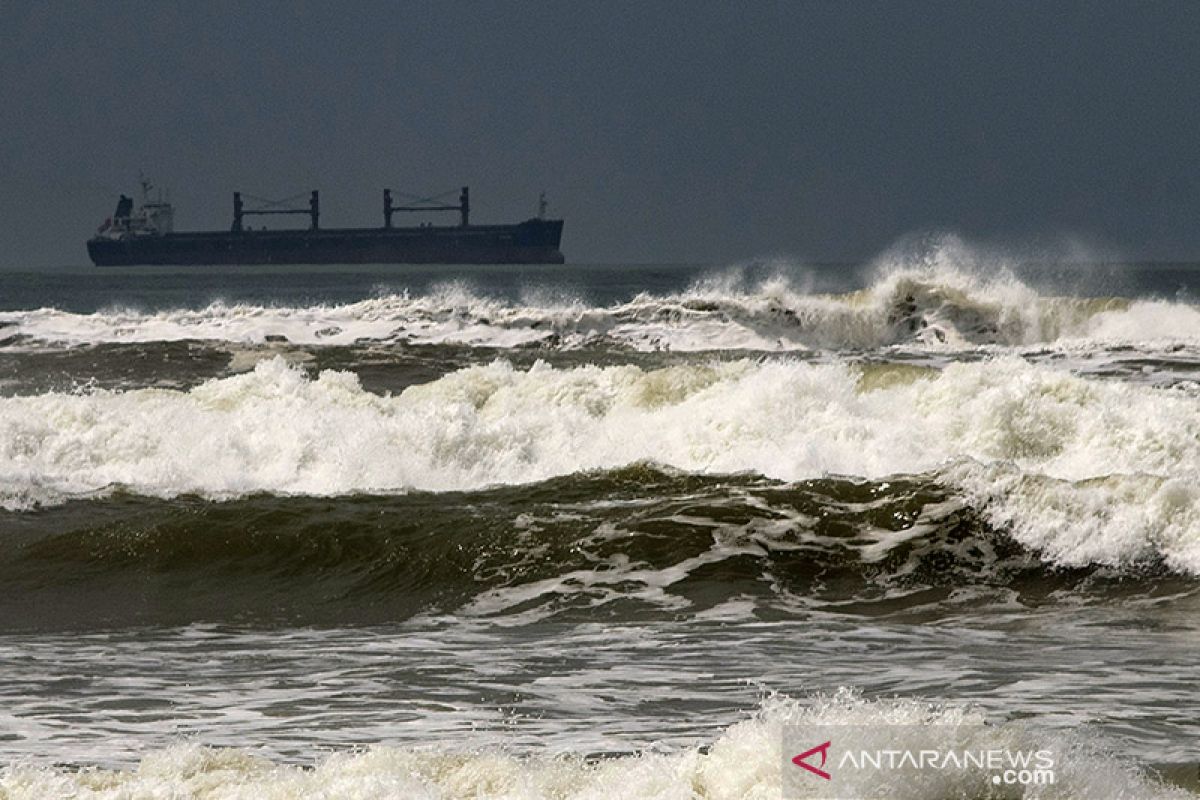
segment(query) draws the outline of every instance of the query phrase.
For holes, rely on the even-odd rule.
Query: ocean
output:
[[[976,726],[985,745],[1053,750],[1052,785],[1000,786],[987,769],[946,770],[932,783],[867,786],[867,797],[1192,798],[1200,776],[1200,265],[1030,262],[943,237],[853,265],[766,261],[735,265],[594,265],[462,267],[9,268],[0,284],[0,798],[763,798],[827,796],[819,779],[784,790],[788,731],[798,726]]]

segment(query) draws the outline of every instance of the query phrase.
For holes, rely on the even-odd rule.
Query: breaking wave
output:
[[[54,797],[122,798],[126,797],[285,798],[317,797],[408,798],[703,798],[735,800],[779,798],[784,784],[785,726],[914,726],[913,741],[928,743],[933,735],[947,749],[1040,750],[1054,755],[1054,783],[1036,796],[1086,800],[1192,797],[1187,791],[1160,783],[1083,730],[1052,734],[1018,720],[988,727],[981,738],[975,731],[988,720],[972,708],[907,699],[866,700],[852,690],[800,701],[781,696],[768,697],[752,717],[727,727],[710,745],[670,751],[590,757],[584,754],[520,755],[500,750],[455,751],[377,746],[365,751],[332,754],[310,768],[274,762],[251,750],[212,748],[184,743],[145,755],[134,769],[64,770],[24,763],[0,768],[0,794],[13,800]],[[971,767],[963,769],[930,770],[887,787],[887,796],[899,800],[936,800],[966,797],[1023,797],[1020,787],[997,788],[989,769]],[[827,784],[789,785],[797,797],[818,796]],[[837,747],[853,749],[855,743],[838,740]]]
[[[958,270],[943,258],[930,265],[894,269],[861,291],[840,295],[811,294],[785,277],[775,277],[749,285],[736,274],[701,281],[682,293],[662,295],[641,294],[626,303],[593,307],[581,300],[530,297],[519,303],[478,295],[462,284],[449,284],[423,295],[391,294],[347,304],[297,308],[217,303],[201,308],[148,312],[113,309],[82,315],[49,308],[3,314],[0,344],[80,345],[93,343],[204,340],[254,344],[283,340],[299,345],[343,345],[361,343],[457,344],[497,348],[536,346],[572,348],[604,343],[645,351],[864,349],[894,346],[956,348],[992,345],[1019,347],[1053,343],[1117,343],[1200,344],[1200,309],[1191,303],[1166,301],[1042,296],[1007,273],[985,278]]]
[[[21,608],[0,613],[0,623],[11,629],[138,623],[166,625],[206,622],[378,623],[448,614],[518,625],[544,621],[677,619],[681,614],[725,620],[795,618],[813,611],[910,619],[934,608],[1041,607],[1052,596],[1087,602],[1137,576],[1124,595],[1151,598],[1198,591],[1195,579],[1171,574],[1157,561],[1131,567],[1052,568],[931,480],[858,481],[826,479],[783,484],[749,476],[704,477],[659,471],[643,465],[605,473],[566,477],[533,485],[451,495],[418,493],[386,497],[314,498],[257,496],[219,504],[193,497],[164,501],[128,496],[71,503],[32,515],[0,512],[0,582],[26,600]],[[169,605],[142,600],[172,594]],[[189,588],[183,593],[170,591],[183,580]]]
[[[634,366],[556,368],[540,363],[524,372],[503,361],[467,368],[388,397],[364,391],[353,373],[324,371],[314,378],[276,357],[245,374],[206,382],[188,391],[153,389],[0,398],[0,503],[16,510],[123,491],[162,499],[190,494],[222,500],[258,493],[309,495],[386,494],[416,490],[439,492],[518,484],[648,462],[694,474],[750,473],[789,482],[835,475],[882,481],[905,475],[929,475],[1026,546],[1059,565],[1126,564],[1158,559],[1179,571],[1200,574],[1200,392],[1186,383],[1170,389],[1088,380],[1009,356],[932,371],[905,367],[743,360],[645,370]]]

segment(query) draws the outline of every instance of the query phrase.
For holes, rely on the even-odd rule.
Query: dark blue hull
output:
[[[560,247],[563,220],[534,219],[514,225],[348,229],[338,229],[175,233],[118,239],[94,238],[87,243],[90,258],[96,266],[162,265],[411,263],[464,264],[508,263],[565,263]]]

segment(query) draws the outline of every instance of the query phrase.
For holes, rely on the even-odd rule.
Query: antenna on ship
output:
[[[544,219],[546,215],[548,204],[545,191],[542,191],[539,198],[538,209],[538,219]]]
[[[139,172],[139,182],[142,192],[142,201],[143,205],[149,204],[150,200],[149,192],[154,187],[146,177],[144,173]]]

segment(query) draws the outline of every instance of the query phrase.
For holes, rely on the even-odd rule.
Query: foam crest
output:
[[[784,725],[914,725],[928,735],[929,727],[982,724],[981,715],[960,707],[902,699],[868,701],[851,691],[801,702],[784,697],[768,698],[753,717],[725,729],[707,751],[697,748],[592,760],[574,754],[522,757],[501,751],[451,752],[447,750],[375,747],[365,752],[334,754],[308,769],[274,763],[250,751],[182,744],[146,755],[135,769],[70,771],[19,764],[0,769],[0,793],[13,800],[51,797],[114,798],[202,797],[217,800],[254,797],[269,800],[309,797],[405,798],[560,798],[705,798],[727,800],[779,798],[782,786]],[[1143,800],[1191,796],[1153,781],[1081,734],[1045,734],[1011,723],[992,727],[986,741],[956,741],[952,732],[945,745],[1030,749],[1053,748],[1058,764],[1055,784],[1038,796],[1068,799],[1139,798]],[[888,786],[889,796],[900,800],[992,796],[989,775],[979,769],[949,770],[923,782]],[[813,785],[811,797],[824,787]]]
[[[934,256],[882,267],[867,289],[844,295],[814,295],[800,282],[779,275],[756,282],[745,282],[736,272],[699,281],[686,291],[666,295],[641,294],[627,302],[599,307],[545,290],[530,290],[517,302],[478,295],[462,284],[445,284],[425,295],[390,294],[349,304],[297,308],[216,303],[201,309],[178,309],[148,313],[117,308],[84,315],[49,309],[3,314],[9,340],[68,346],[96,343],[201,340],[254,344],[283,339],[301,345],[347,345],[361,342],[439,344],[447,343],[496,348],[531,346],[578,347],[603,343],[649,351],[868,349],[884,347],[961,348],[989,345],[1020,347],[1058,343],[1200,345],[1200,309],[1188,303],[1042,296],[1003,269],[981,274],[968,249],[947,245],[935,250]]]
[[[900,474],[933,474],[976,503],[994,523],[1011,530],[1021,542],[1064,564],[1114,564],[1161,558],[1174,568],[1200,574],[1200,394],[1188,387],[1172,389],[1093,381],[1010,357],[923,373],[901,368],[891,377],[841,364],[744,360],[646,370],[633,366],[553,368],[541,362],[524,372],[503,361],[464,369],[390,397],[363,391],[354,373],[325,371],[313,378],[279,358],[259,363],[251,373],[209,381],[187,392],[156,389],[0,398],[0,502],[16,510],[121,488],[157,498],[193,494],[220,499],[256,493],[322,495],[467,490],[650,462],[694,473],[751,472],[786,481],[833,475],[878,479]]]

